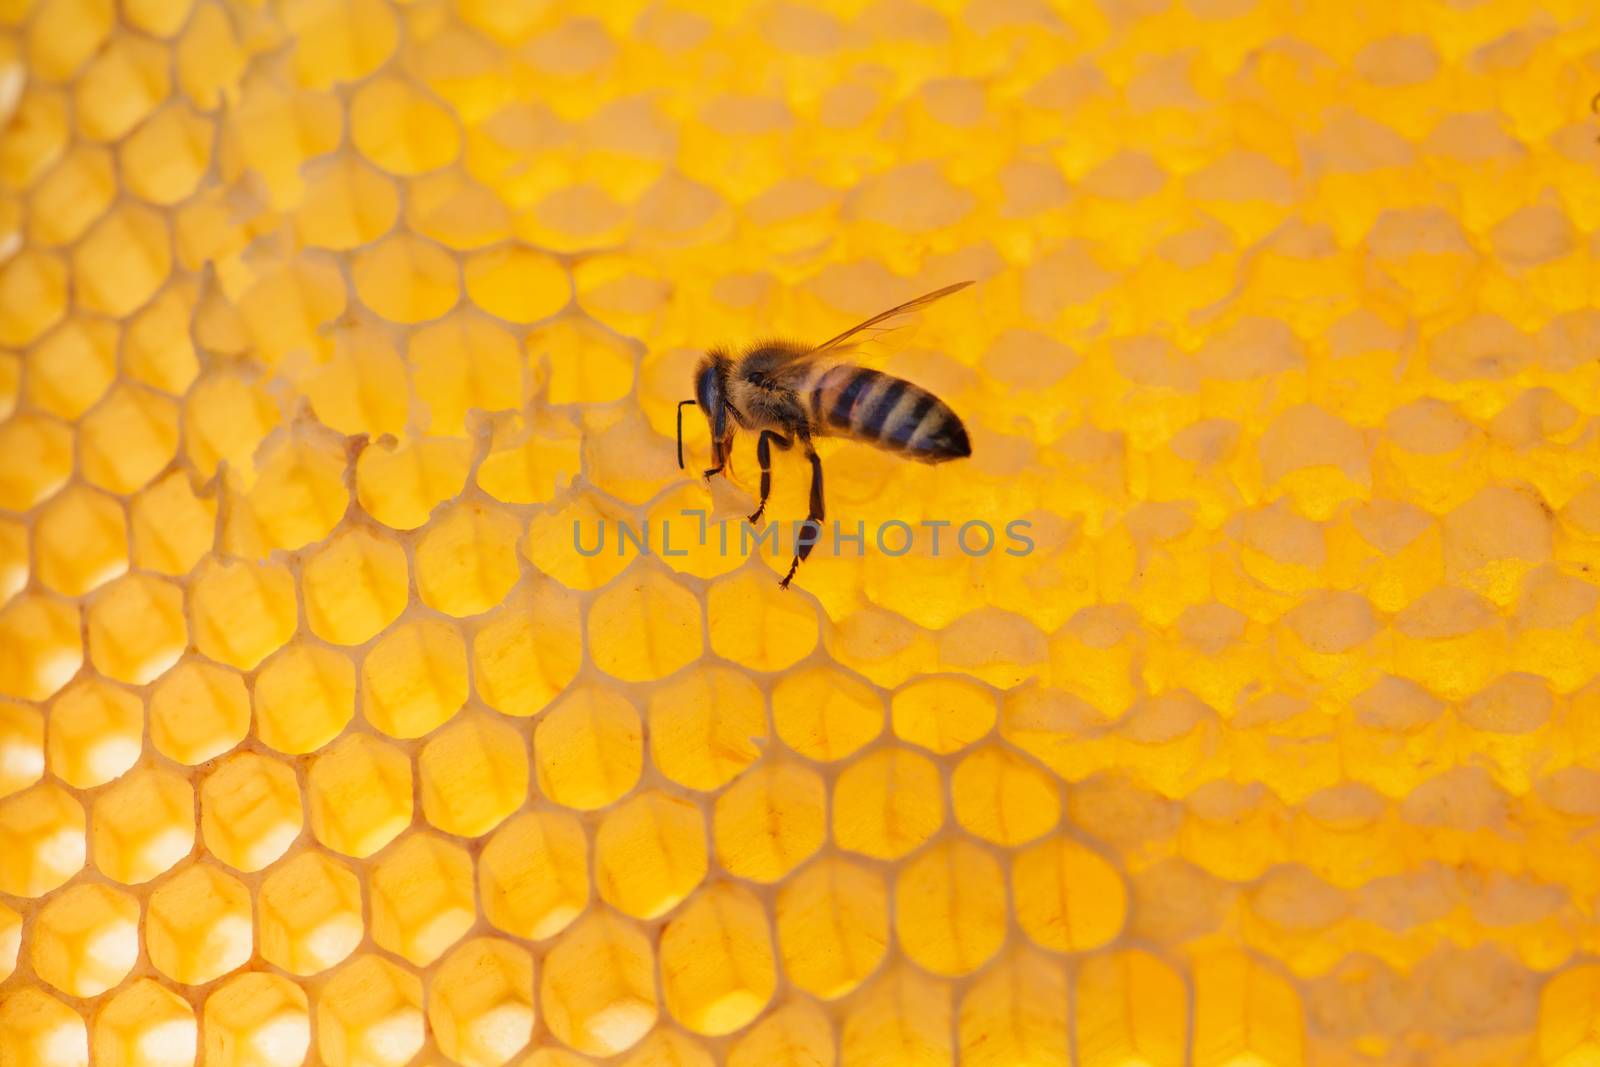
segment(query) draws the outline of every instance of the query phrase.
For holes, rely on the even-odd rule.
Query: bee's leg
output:
[[[770,461],[770,445],[775,442],[780,449],[787,450],[793,442],[788,438],[769,430],[763,430],[758,441],[757,454],[760,470],[760,497],[758,507],[748,520],[752,524],[759,522],[768,499],[771,484]]]
[[[703,476],[707,482],[714,476],[722,472],[725,466],[726,462],[720,440],[714,440],[712,446],[712,458],[715,466],[704,471]]]
[[[787,588],[799,566],[809,555],[816,541],[821,535],[821,523],[824,517],[823,473],[820,458],[815,451],[808,437],[802,437],[802,443],[812,468],[810,506],[807,522],[816,526],[812,539],[802,539],[788,572],[780,582],[780,587]]]

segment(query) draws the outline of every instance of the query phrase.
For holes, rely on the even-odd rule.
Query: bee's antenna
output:
[[[677,407],[677,457],[680,470],[684,468],[682,433],[682,408],[687,405],[696,405],[697,401],[693,399],[680,401]]]

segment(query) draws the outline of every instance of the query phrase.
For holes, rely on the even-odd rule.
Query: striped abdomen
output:
[[[871,368],[840,363],[820,370],[807,385],[807,402],[816,432],[846,436],[929,463],[970,456],[971,452],[965,428],[952,409],[926,389]]]

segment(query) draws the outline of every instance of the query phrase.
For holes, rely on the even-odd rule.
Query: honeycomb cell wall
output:
[[[852,0],[739,4],[659,0],[0,0],[0,1067],[801,1067],[1014,1067],[1580,1067],[1600,1063],[1600,277],[1600,18],[1581,0]],[[774,452],[768,517],[782,542],[747,540],[760,468],[748,433],[717,480],[703,411],[679,408],[703,352],[775,336],[818,341],[911,297],[966,279],[977,284],[860,341],[851,358],[913,380],[960,412],[973,455],[935,467],[854,442],[821,441],[828,518],[820,547],[781,590],[812,470],[799,449]]]

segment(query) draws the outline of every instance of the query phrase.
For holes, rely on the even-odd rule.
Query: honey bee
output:
[[[764,512],[771,486],[771,447],[787,450],[798,443],[811,465],[809,521],[818,531],[825,514],[822,465],[812,439],[823,436],[843,436],[931,464],[971,456],[967,431],[958,415],[934,394],[910,382],[849,360],[864,332],[897,317],[915,312],[973,284],[967,280],[941,288],[885,311],[814,347],[780,341],[757,342],[735,359],[720,347],[707,351],[694,372],[694,397],[678,403],[678,465],[683,468],[682,414],[684,406],[697,405],[704,411],[710,432],[712,467],[703,472],[707,480],[725,470],[736,430],[759,431],[756,453],[760,468],[760,500],[749,521],[756,524]],[[801,537],[791,566],[779,584],[786,589],[817,538]]]

